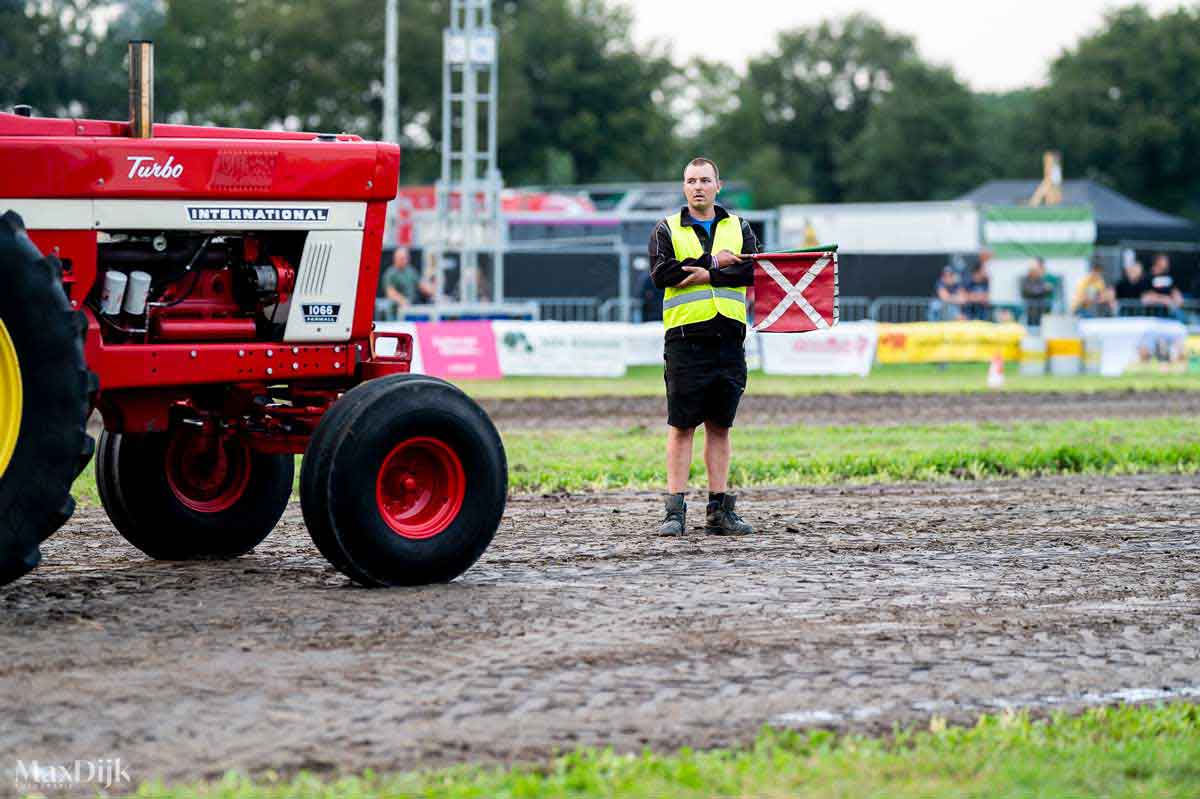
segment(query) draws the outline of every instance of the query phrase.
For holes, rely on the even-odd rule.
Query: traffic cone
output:
[[[1005,379],[1004,370],[1004,361],[1001,354],[998,352],[993,355],[990,365],[987,378],[987,384],[989,388],[996,389],[1003,388]]]

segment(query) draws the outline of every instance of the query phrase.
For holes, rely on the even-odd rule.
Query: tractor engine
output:
[[[267,341],[282,341],[296,279],[296,268],[303,246],[304,234],[286,233],[258,235],[252,233],[213,235],[162,232],[154,235],[132,232],[101,234],[98,244],[98,268],[101,278],[86,302],[100,322],[100,332],[105,343],[136,343]]]

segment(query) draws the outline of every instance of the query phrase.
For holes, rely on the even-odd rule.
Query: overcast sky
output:
[[[635,38],[640,45],[656,39],[669,42],[677,59],[703,54],[741,68],[749,58],[771,48],[779,31],[861,11],[878,18],[890,29],[914,36],[923,58],[950,67],[975,90],[1006,90],[1045,82],[1050,61],[1082,36],[1099,29],[1106,11],[1125,4],[1100,0],[1016,0],[952,2],[929,0],[856,0],[837,2],[826,0],[623,0],[635,15]],[[1143,0],[1155,13],[1181,6],[1180,0]]]

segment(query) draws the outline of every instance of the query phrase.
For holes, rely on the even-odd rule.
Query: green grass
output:
[[[748,388],[750,394],[799,395],[822,393],[956,393],[992,391],[986,386],[987,364],[948,364],[944,368],[936,365],[876,365],[868,377],[805,377],[771,376],[751,371]],[[663,369],[657,366],[632,367],[624,378],[555,378],[511,377],[496,381],[462,381],[458,384],[473,397],[488,399],[535,397],[659,396],[663,394]],[[1113,378],[1088,375],[1073,377],[1021,377],[1014,363],[1007,367],[1005,391],[1025,393],[1175,390],[1200,390],[1200,373],[1136,373]]]
[[[743,797],[821,799],[934,799],[938,797],[1008,799],[1043,797],[1119,799],[1141,797],[1192,799],[1200,794],[1200,708],[1185,703],[1153,707],[1119,707],[1037,721],[1022,714],[982,717],[973,728],[948,727],[935,718],[926,730],[910,730],[879,738],[765,730],[751,747],[734,750],[623,755],[607,750],[582,750],[537,766],[506,768],[471,767],[383,776],[368,772],[360,776],[326,780],[306,773],[287,780],[267,775],[255,781],[232,774],[217,782],[187,786],[143,785],[137,795],[149,799],[409,799],[500,799],[652,797],[656,799],[698,799],[710,797]]]
[[[1145,420],[1033,422],[880,427],[751,427],[734,429],[733,486],[773,485],[820,485],[846,481],[865,482],[984,478],[1082,473],[1121,474],[1144,472],[1190,473],[1200,470],[1200,421],[1192,418],[1162,418]],[[664,447],[665,427],[575,431],[511,431],[504,436],[510,470],[510,489],[516,493],[662,487],[665,483]],[[77,500],[84,505],[98,504],[93,467],[89,466],[73,487]],[[702,433],[697,433],[692,474],[696,482],[702,477]]]
[[[1194,419],[1157,419],[879,427],[752,427],[735,429],[731,481],[735,486],[828,484],[846,481],[873,482],[905,480],[965,479],[1078,473],[1193,472],[1200,468],[1200,422]],[[512,432],[505,435],[513,490],[526,492],[626,488],[651,488],[665,486],[665,429],[632,428],[627,430]],[[702,473],[702,435],[698,432],[691,476],[698,480]]]

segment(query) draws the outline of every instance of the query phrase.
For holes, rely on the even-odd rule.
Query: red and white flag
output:
[[[754,314],[756,331],[768,333],[792,333],[828,329],[838,323],[838,296],[837,251],[796,253],[760,254],[751,256],[756,262],[754,277]]]

